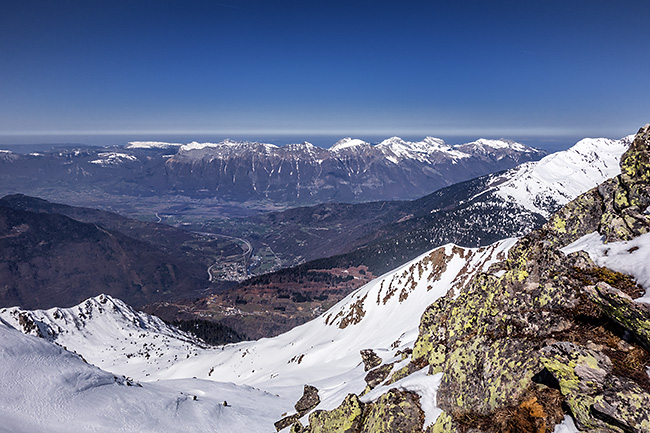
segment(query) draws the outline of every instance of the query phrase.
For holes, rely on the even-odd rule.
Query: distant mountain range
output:
[[[451,242],[464,246],[482,246],[510,236],[520,236],[540,226],[551,214],[581,193],[620,173],[619,159],[634,137],[630,136],[619,140],[605,139],[583,139],[568,150],[549,155],[539,161],[526,163],[509,170],[458,183],[413,201],[385,201],[355,204],[327,203],[309,207],[302,207],[241,219],[232,219],[207,227],[212,230],[248,238],[256,248],[269,247],[284,260],[287,265],[342,254],[351,253],[349,265],[365,264],[376,274],[393,268],[436,246]]]
[[[266,208],[270,203],[285,207],[334,201],[341,202],[363,202],[378,200],[415,199],[445,186],[542,158],[546,152],[511,141],[480,139],[474,142],[451,146],[439,139],[428,137],[418,142],[410,142],[394,137],[375,145],[356,139],[344,138],[329,149],[318,148],[307,142],[279,147],[271,144],[225,140],[219,143],[191,143],[133,142],[125,147],[74,147],[24,155],[5,151],[0,154],[0,194],[21,193],[79,205],[111,205],[111,201],[120,202],[122,196],[155,198],[184,197],[194,200],[213,200],[209,203],[253,203]]]

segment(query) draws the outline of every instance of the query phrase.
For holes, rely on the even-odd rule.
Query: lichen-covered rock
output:
[[[364,349],[360,351],[360,352],[364,366],[364,371],[368,371],[376,367],[382,363],[382,359],[371,349]]]
[[[594,188],[576,198],[550,217],[549,221],[542,228],[545,237],[555,246],[559,248],[567,245],[585,235],[598,230],[601,222],[603,211],[602,197],[599,193],[597,188]]]
[[[419,396],[411,392],[403,392],[396,389],[391,389],[380,397],[376,402],[368,405],[369,409],[366,414],[364,420],[360,433],[376,433],[380,432],[391,433],[421,433],[424,421],[424,413],[419,404]]]
[[[394,371],[390,378],[386,381],[385,385],[389,385],[394,383],[416,372],[425,367],[416,364],[411,362],[405,366],[399,369]]]
[[[639,336],[650,333],[650,323],[643,307],[615,288],[601,290],[610,279],[609,273],[597,268],[585,253],[575,253],[567,257],[558,249],[587,234],[597,230],[609,240],[628,239],[648,231],[650,216],[641,213],[650,203],[648,180],[639,181],[644,175],[650,180],[650,134],[647,126],[637,136],[634,144],[622,159],[623,171],[633,174],[614,178],[580,196],[553,216],[543,228],[524,237],[510,250],[506,261],[493,267],[506,272],[497,277],[489,274],[478,275],[463,289],[455,301],[444,297],[426,309],[421,321],[419,335],[413,350],[412,364],[429,363],[431,372],[444,371],[438,393],[438,404],[452,420],[467,429],[479,427],[496,432],[506,427],[489,427],[489,417],[507,414],[545,413],[549,416],[534,417],[536,428],[552,431],[552,424],[560,419],[562,398],[566,399],[587,428],[614,429],[612,425],[597,419],[591,415],[596,397],[604,395],[605,378],[611,389],[612,369],[633,376],[649,385],[642,363],[631,367],[622,359],[631,355],[617,356],[614,363],[602,352],[620,350],[628,345],[614,329],[619,325]],[[579,365],[568,367],[556,360],[553,371],[552,354],[564,346],[552,345],[563,338],[597,349],[591,352],[569,351]],[[532,379],[548,376],[551,370],[560,377],[546,382],[564,386],[559,398],[534,399],[537,386]],[[597,334],[590,335],[591,323],[603,323]],[[647,360],[647,353],[635,346],[630,353],[644,352],[640,359]],[[544,364],[540,357],[544,346],[552,347],[544,349]],[[638,338],[648,348],[645,337]],[[567,392],[570,386],[575,386],[575,392]],[[596,283],[596,288],[582,289]]]
[[[609,425],[621,428],[624,431],[632,431],[642,433],[646,433],[650,432],[650,395],[644,391],[634,383],[629,381],[622,381],[594,398],[592,412],[593,416],[604,421]]]
[[[629,204],[642,210],[650,206],[650,125],[645,125],[636,135],[632,144],[621,160],[621,178],[625,184],[628,192],[628,198]]]
[[[292,425],[290,431],[290,433],[302,433],[306,430],[305,429],[304,427],[300,421],[297,421],[293,424]]]
[[[295,409],[301,417],[310,410],[316,407],[320,403],[320,399],[318,394],[318,390],[316,387],[309,385],[305,385],[302,396],[294,406]]]
[[[446,411],[457,413],[471,413],[483,416],[488,415],[500,407],[509,405],[519,400],[531,384],[531,378],[541,369],[535,349],[535,343],[524,340],[516,339],[491,341],[485,337],[477,337],[464,344],[457,344],[456,348],[450,353],[443,369],[445,373],[441,382],[437,399],[439,407]]]
[[[339,407],[330,411],[315,411],[310,414],[309,419],[309,425],[304,431],[310,433],[357,433],[361,427],[363,419],[364,405],[355,394],[349,394],[344,400]]]
[[[393,368],[393,364],[391,363],[389,364],[385,364],[372,370],[366,375],[364,379],[370,389],[373,389],[386,379],[390,373]]]
[[[584,291],[593,302],[600,306],[606,315],[627,329],[634,333],[637,338],[644,344],[646,348],[650,348],[650,305],[636,302],[629,296],[620,290],[614,288],[604,282],[600,282],[595,285],[585,287]]]
[[[582,429],[607,429],[617,432],[650,432],[650,394],[631,380],[613,375],[613,363],[605,354],[567,342],[559,342],[541,350],[541,362],[552,375],[558,380],[561,391],[564,396],[578,427]]]
[[[428,307],[423,314],[419,327],[419,334],[412,351],[412,363],[419,365],[425,365],[428,363],[430,367],[429,374],[434,374],[441,371],[441,366],[446,358],[447,348],[446,344],[447,330],[445,325],[447,321],[447,308],[450,302],[447,297],[443,297]]]

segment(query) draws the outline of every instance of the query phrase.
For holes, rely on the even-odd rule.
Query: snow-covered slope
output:
[[[539,213],[548,219],[550,214],[582,193],[596,186],[605,180],[620,174],[619,162],[622,155],[632,142],[634,135],[617,140],[602,138],[593,139],[587,138],[580,141],[568,150],[551,154],[536,162],[528,162],[508,171],[501,176],[495,176],[488,186],[495,189],[496,194],[507,201],[514,202],[533,212]]]
[[[16,433],[53,432],[67,433],[71,431],[109,433],[120,431],[155,432],[232,432],[236,431],[269,432],[268,419],[272,418],[289,403],[278,397],[249,387],[203,380],[189,379],[151,383],[138,383],[102,370],[85,362],[78,356],[43,339],[21,333],[0,320],[0,431]]]

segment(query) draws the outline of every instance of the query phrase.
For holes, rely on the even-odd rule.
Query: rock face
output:
[[[427,308],[421,320],[419,335],[411,355],[410,364],[392,374],[401,378],[428,365],[430,373],[444,372],[437,394],[437,406],[445,411],[426,432],[550,432],[569,413],[581,431],[602,432],[650,432],[650,381],[646,369],[650,361],[648,334],[650,327],[650,308],[633,300],[630,295],[639,292],[631,277],[596,266],[584,251],[566,255],[559,249],[586,234],[597,231],[609,241],[626,240],[650,231],[650,215],[644,213],[650,203],[650,124],[636,134],[633,144],[620,161],[623,174],[582,195],[555,214],[543,228],[524,237],[509,251],[507,259],[493,265],[489,274],[479,274],[463,287],[456,298],[443,297]],[[353,405],[356,396],[349,396],[338,409],[325,413],[316,410],[310,417],[310,425],[300,431],[344,431],[349,432],[422,431],[424,425],[373,424],[368,414],[382,413],[381,419],[398,419],[401,413],[417,418],[418,400],[396,395],[398,390],[390,390],[373,403]]]

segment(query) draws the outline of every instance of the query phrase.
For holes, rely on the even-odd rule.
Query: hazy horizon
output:
[[[598,138],[594,136],[555,136],[517,137],[494,135],[443,135],[427,134],[423,135],[401,134],[384,135],[374,134],[265,134],[251,133],[249,134],[84,134],[62,135],[40,135],[0,136],[0,149],[11,150],[18,153],[26,153],[38,150],[43,151],[50,147],[69,146],[124,146],[133,141],[156,141],[176,143],[205,142],[218,142],[228,139],[240,141],[262,142],[282,146],[306,141],[318,147],[329,148],[342,138],[348,137],[361,139],[372,144],[376,144],[395,135],[407,141],[419,141],[428,136],[443,139],[446,144],[453,145],[471,142],[480,138],[493,139],[508,139],[551,152],[566,150],[582,138]],[[613,136],[604,138],[617,139],[629,134],[624,134],[617,137]]]

